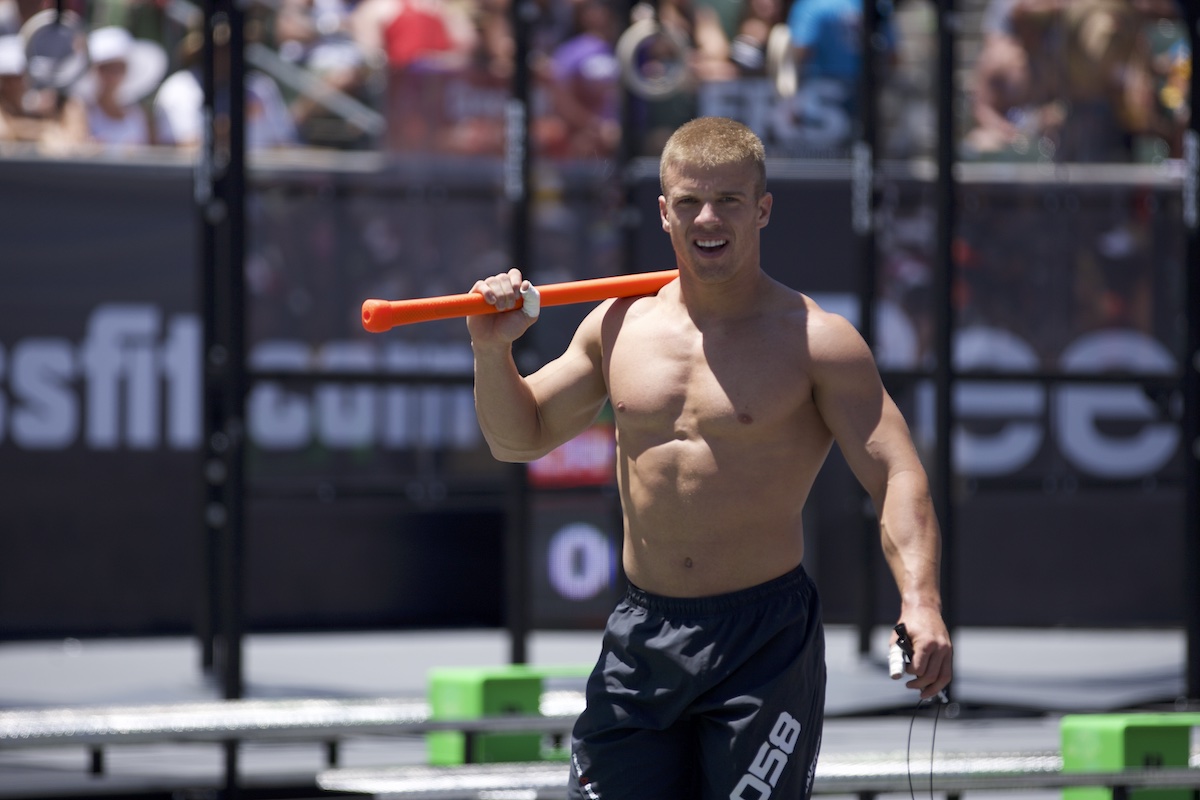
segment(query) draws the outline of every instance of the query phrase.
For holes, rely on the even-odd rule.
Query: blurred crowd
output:
[[[654,154],[662,134],[701,112],[742,117],[785,156],[817,141],[842,154],[853,133],[861,62],[861,0],[534,0],[530,0],[531,127],[534,151],[544,158],[608,158],[620,152],[622,137],[637,132],[629,152]],[[502,154],[515,53],[510,0],[258,0],[247,5],[247,141],[250,148],[313,147],[487,155]],[[965,157],[1099,161],[1178,157],[1189,115],[1186,90],[1191,61],[1176,0],[977,0],[983,10],[977,59],[971,72],[962,150]],[[194,147],[200,139],[203,94],[199,74],[202,10],[190,0],[62,0],[0,0],[0,143],[22,143],[46,154],[119,152],[147,146]],[[932,72],[928,55],[913,55],[912,32],[895,22],[900,13],[927,0],[879,4],[884,13],[876,45],[885,92],[894,89],[906,59],[912,74]],[[61,6],[79,21],[75,48],[86,53],[79,71],[38,69],[29,28]],[[636,49],[620,47],[621,34],[642,19],[658,26]],[[665,92],[637,91],[674,71],[683,76]],[[782,91],[778,76],[783,66],[795,71],[797,91]],[[906,113],[916,105],[905,98],[891,104]],[[787,31],[782,52],[774,42],[780,31]]]
[[[972,90],[974,128],[967,135],[968,152],[980,155],[1026,156],[1033,159],[1084,162],[1152,161],[1167,156],[1179,157],[1190,112],[1186,100],[1191,61],[1180,10],[1174,0],[990,0],[983,22],[983,38]]]
[[[296,147],[377,148],[483,154],[503,152],[504,104],[510,92],[514,48],[507,0],[268,0],[247,6],[247,141],[250,148]],[[39,74],[29,32],[49,4],[46,0],[0,0],[0,142],[27,143],[46,153],[121,151],[150,145],[193,147],[199,142],[203,96],[200,71],[202,10],[187,0],[120,0],[113,3],[66,1],[67,14],[78,14],[80,43],[69,46],[87,52],[86,70],[75,76]],[[606,0],[551,0],[542,4],[533,27],[534,127],[539,150],[550,157],[612,156],[620,139],[619,96],[614,45],[620,31],[615,7]]]

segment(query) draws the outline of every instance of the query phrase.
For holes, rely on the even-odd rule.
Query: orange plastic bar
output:
[[[497,312],[495,308],[476,292],[462,294],[394,301],[370,299],[362,303],[363,326],[368,332],[383,333],[399,325]],[[542,306],[550,306],[599,301],[610,298],[652,294],[677,277],[678,269],[657,272],[639,273],[602,278],[581,280],[538,286]],[[518,309],[521,303],[518,297]]]

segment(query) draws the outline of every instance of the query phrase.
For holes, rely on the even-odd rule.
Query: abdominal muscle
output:
[[[618,451],[619,480],[625,519],[623,563],[628,580],[642,589],[663,596],[698,597],[722,594],[757,585],[791,571],[800,564],[804,551],[801,511],[817,470],[803,468],[804,460],[788,457],[783,453],[743,452],[739,458],[726,453],[715,454],[703,440],[671,440],[641,450],[635,458],[626,458]]]

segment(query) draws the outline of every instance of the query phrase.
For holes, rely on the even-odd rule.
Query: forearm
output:
[[[942,601],[939,581],[940,559],[940,535],[924,471],[919,469],[892,474],[887,482],[886,495],[881,505],[881,524],[883,547],[901,595],[900,619],[914,647],[913,659],[908,671],[913,677],[905,686],[919,691],[922,699],[934,697],[950,683],[953,673],[953,650],[949,634],[942,616]]]
[[[885,496],[878,501],[882,548],[900,594],[902,609],[925,608],[941,613],[940,573],[940,534],[926,479],[922,472],[907,471],[894,474],[888,481]]]

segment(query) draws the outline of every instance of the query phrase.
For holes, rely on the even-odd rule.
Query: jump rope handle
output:
[[[895,681],[904,676],[906,666],[911,663],[913,655],[913,648],[911,640],[908,636],[906,626],[901,622],[894,627],[898,640],[890,646],[888,660],[890,677]]]
[[[906,666],[911,664],[913,656],[913,644],[907,632],[906,626],[902,622],[893,627],[897,635],[897,641],[892,644],[889,650],[889,675],[894,680],[900,679],[905,673]],[[949,703],[949,697],[944,689],[934,698],[943,703]]]

